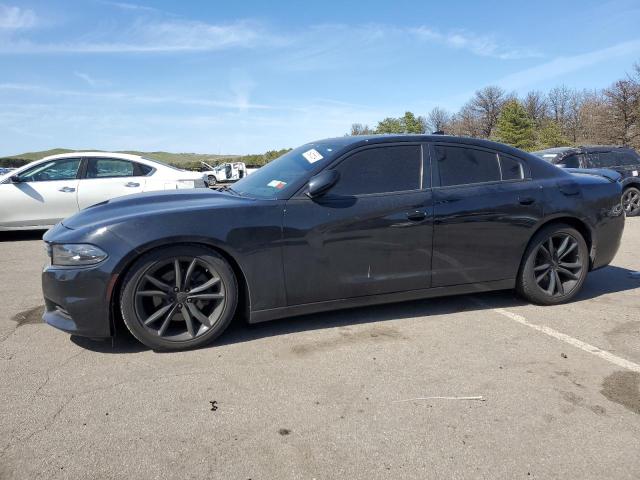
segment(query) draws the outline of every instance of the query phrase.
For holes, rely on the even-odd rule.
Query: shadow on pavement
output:
[[[137,353],[149,350],[149,348],[143,345],[128,332],[123,325],[120,332],[119,330],[116,337],[112,338],[100,339],[91,338],[72,335],[70,339],[75,344],[81,347],[94,352],[109,354],[132,353]]]
[[[580,301],[598,297],[602,295],[618,292],[626,291],[640,288],[640,280],[631,276],[635,271],[615,266],[609,266],[589,273],[581,291],[576,296],[573,301]]]
[[[214,343],[204,348],[247,342],[263,338],[300,332],[379,322],[399,320],[407,318],[424,317],[469,311],[481,313],[487,309],[515,307],[528,304],[509,290],[493,292],[435,298],[328,312],[324,313],[293,317],[252,325],[236,319]],[[589,274],[583,288],[574,301],[585,301],[602,295],[640,288],[640,281],[630,277],[631,270],[619,267],[610,266]],[[72,336],[72,341],[78,345],[93,351],[104,353],[135,353],[149,349],[139,343],[122,324],[112,345],[112,340],[99,341]]]
[[[41,230],[36,230],[14,231],[8,231],[0,232],[0,242],[8,242],[25,241],[42,240],[43,235],[46,231],[46,228]]]

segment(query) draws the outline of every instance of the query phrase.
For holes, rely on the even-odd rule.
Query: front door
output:
[[[340,174],[338,183],[322,197],[311,199],[302,193],[287,202],[284,217],[284,265],[288,304],[293,305],[428,288],[430,284],[430,273],[432,230],[432,199],[430,187],[423,178],[430,179],[430,175],[422,173],[429,170],[428,151],[423,162],[423,150],[420,144],[367,147],[351,154],[334,167]]]
[[[18,175],[20,181],[16,183],[7,182],[0,185],[0,226],[6,228],[13,228],[47,226],[54,224],[78,211],[77,195],[78,181],[77,176],[80,164],[80,158],[65,158],[41,163],[25,171]]]
[[[434,233],[432,283],[434,287],[514,279],[523,254],[535,226],[542,217],[541,191],[537,183],[531,180],[526,163],[519,159],[494,151],[469,147],[459,144],[434,144],[433,148],[434,180]]]

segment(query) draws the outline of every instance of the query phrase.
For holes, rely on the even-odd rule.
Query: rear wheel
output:
[[[625,189],[622,195],[622,205],[625,212],[626,216],[631,217],[636,216],[640,214],[640,189],[633,187],[629,187]]]
[[[524,298],[533,303],[544,305],[551,305],[563,303],[569,300],[578,293],[583,284],[589,269],[589,261],[588,250],[585,240],[579,232],[568,225],[559,224],[549,226],[544,228],[534,236],[525,254],[517,283],[517,290]]]
[[[140,341],[152,349],[177,350],[197,347],[211,342],[223,332],[230,322],[235,312],[237,303],[237,283],[233,271],[224,258],[208,248],[194,245],[185,245],[155,250],[145,255],[135,262],[124,280],[120,302],[124,321],[128,329]]]

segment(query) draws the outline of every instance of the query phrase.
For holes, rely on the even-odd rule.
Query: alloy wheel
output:
[[[548,296],[563,296],[571,292],[580,280],[584,266],[584,261],[581,257],[577,239],[566,233],[558,233],[552,235],[540,244],[537,248],[534,266],[534,274],[536,283]]]
[[[193,339],[206,333],[222,316],[226,303],[225,286],[214,266],[198,258],[180,257],[155,263],[141,276],[135,290],[135,308],[137,317],[147,331],[165,340],[182,341]]]
[[[640,212],[640,194],[637,190],[633,189],[629,189],[623,193],[622,198],[622,204],[626,215],[633,216]]]

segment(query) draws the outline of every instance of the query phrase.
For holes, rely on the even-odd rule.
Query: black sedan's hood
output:
[[[85,227],[115,223],[139,216],[163,212],[192,210],[214,208],[222,208],[252,201],[248,198],[224,192],[218,192],[207,189],[187,189],[181,190],[161,191],[130,195],[116,198],[91,206],[62,221],[63,225],[71,230]]]

